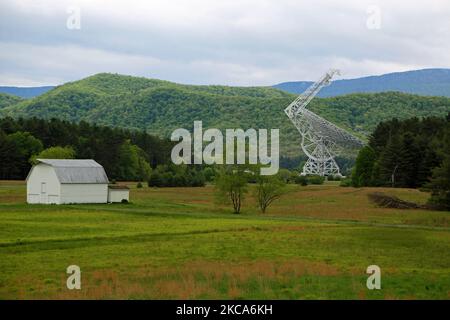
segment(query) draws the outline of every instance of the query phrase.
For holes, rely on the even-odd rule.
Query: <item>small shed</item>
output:
[[[123,200],[129,201],[129,189],[127,186],[123,185],[109,185],[108,190],[108,202],[113,203],[118,203],[123,202]]]
[[[37,159],[38,163],[32,167],[26,179],[27,185],[27,202],[31,204],[57,204],[80,203],[106,203],[108,200],[108,188],[109,180],[103,167],[95,161],[91,159]]]

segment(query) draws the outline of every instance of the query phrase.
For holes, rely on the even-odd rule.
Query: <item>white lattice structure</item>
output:
[[[286,108],[285,112],[297,128],[301,135],[301,145],[303,152],[309,157],[305,165],[304,164],[302,175],[318,175],[322,176],[335,175],[340,176],[340,170],[334,158],[342,149],[352,149],[361,147],[364,143],[359,139],[305,108],[318,92],[325,86],[329,85],[333,76],[339,74],[339,70],[331,69],[318,81],[312,85]]]

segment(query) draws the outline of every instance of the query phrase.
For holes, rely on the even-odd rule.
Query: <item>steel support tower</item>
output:
[[[359,148],[365,144],[361,140],[307,109],[306,107],[322,88],[330,84],[334,75],[340,74],[338,69],[331,69],[316,82],[294,100],[284,111],[298,130],[301,136],[301,148],[308,158],[306,163],[303,168],[302,175],[337,176],[341,176],[340,170],[334,158],[343,149]]]

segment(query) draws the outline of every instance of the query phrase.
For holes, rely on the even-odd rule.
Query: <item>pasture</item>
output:
[[[75,205],[26,205],[24,182],[0,181],[0,299],[308,299],[450,299],[450,213],[421,210],[406,210],[377,208],[367,200],[367,194],[376,190],[369,188],[344,188],[332,183],[319,186],[290,186],[290,192],[271,206],[266,214],[259,213],[251,196],[246,197],[241,215],[233,214],[230,206],[215,203],[212,185],[201,188],[136,188],[136,183],[129,183],[131,204]],[[406,200],[424,203],[429,195],[414,189],[378,189]],[[73,264],[80,266],[82,273],[81,290],[67,290],[66,285],[66,267]],[[368,290],[366,286],[366,267],[377,264],[381,269],[381,290]]]

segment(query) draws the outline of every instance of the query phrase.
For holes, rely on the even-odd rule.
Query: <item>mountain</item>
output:
[[[330,97],[353,93],[372,93],[392,91],[396,91],[427,96],[443,96],[450,97],[450,69],[425,69],[419,70],[393,73],[377,76],[372,76],[347,80],[339,80],[333,81],[331,85],[322,89],[318,96],[321,97]],[[275,85],[273,87],[292,93],[299,94],[308,88],[314,82],[302,81],[295,82],[286,82]]]
[[[204,128],[212,127],[221,129],[232,128],[279,128],[282,154],[287,156],[298,155],[300,151],[299,134],[284,113],[284,109],[296,96],[271,87],[242,87],[182,85],[159,80],[103,73],[59,86],[35,98],[20,101],[0,109],[0,116],[25,117],[58,118],[77,122],[82,120],[98,124],[146,130],[150,133],[168,137],[175,128],[192,129],[194,120],[202,120]],[[386,93],[356,94],[327,98],[317,98],[311,102],[309,109],[361,137],[366,135],[381,121],[396,117],[401,119],[413,117],[436,116],[443,116],[450,112],[450,98],[442,97],[426,97],[395,92]]]
[[[392,73],[378,76],[372,76],[346,80],[336,80],[328,87],[323,88],[317,97],[330,97],[354,93],[372,93],[394,91],[429,96],[443,96],[450,97],[450,69],[425,69],[412,71]],[[13,95],[24,98],[31,98],[36,97],[55,88],[55,86],[29,87],[18,87],[0,86],[0,93],[4,93]],[[289,93],[299,94],[307,89],[314,82],[310,81],[295,81],[293,82],[286,82],[275,85],[273,87]],[[209,86],[211,90],[220,93],[221,88],[232,88],[224,86]],[[244,91],[235,87],[232,91],[236,93]],[[259,92],[257,87],[253,87],[253,93]],[[198,88],[203,86],[188,86],[192,88]],[[158,80],[162,83],[169,83],[164,81]],[[258,87],[262,89],[265,87]]]
[[[17,96],[23,98],[30,98],[38,96],[56,87],[54,86],[30,87],[18,87],[4,86],[0,86],[0,93],[3,93]]]
[[[23,99],[19,97],[12,95],[1,93],[0,94],[0,109],[16,104],[22,101]]]

